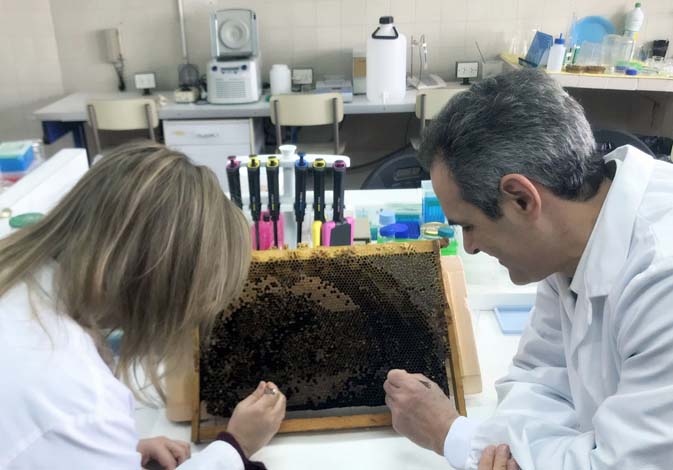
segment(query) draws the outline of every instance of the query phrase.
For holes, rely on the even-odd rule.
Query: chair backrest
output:
[[[421,181],[430,179],[428,172],[422,167],[412,147],[409,146],[390,155],[377,167],[370,173],[361,185],[361,189],[392,189],[415,188],[421,187]]]
[[[151,128],[156,128],[159,124],[158,114],[155,101],[149,98],[132,98],[129,99],[94,100],[89,103],[95,112],[95,125],[98,130],[107,130],[112,131],[131,130],[148,129],[148,120]],[[93,128],[94,123],[90,122]]]
[[[338,93],[315,93],[313,94],[289,94],[272,96],[270,100],[271,119],[273,124],[277,124],[277,122],[282,126],[302,126],[325,125],[342,122],[344,116],[342,95]]]
[[[640,139],[636,136],[626,131],[614,129],[593,129],[593,133],[597,144],[597,148],[600,153],[606,154],[617,148],[628,144],[654,157],[656,156],[649,147]]]
[[[441,110],[445,105],[456,93],[456,89],[440,88],[419,91],[416,97],[415,113],[417,118],[423,120],[429,120],[434,118]]]

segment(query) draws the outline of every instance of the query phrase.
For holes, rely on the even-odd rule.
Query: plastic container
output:
[[[273,64],[270,71],[270,77],[271,95],[275,95],[291,93],[291,75],[290,68],[284,64]]]
[[[643,24],[644,20],[644,13],[641,8],[641,4],[639,1],[632,10],[627,13],[625,20],[625,35],[634,39],[637,40],[637,36]]]
[[[436,196],[432,187],[431,181],[426,180],[421,182],[422,194],[422,223],[425,224],[431,222],[445,223],[446,219],[438,199]]]
[[[602,55],[602,63],[608,72],[624,73],[627,67],[633,50],[634,44],[633,39],[625,36],[613,35],[606,35],[603,40],[601,53]]]
[[[404,239],[408,239],[408,229],[406,225],[402,224],[391,224],[380,228],[379,232],[379,236],[377,240],[378,243],[382,243],[393,242],[397,240]]]
[[[392,16],[384,16],[379,19],[379,25],[367,40],[366,59],[366,94],[369,101],[380,103],[394,103],[403,101],[406,91],[406,69],[407,41],[405,36],[399,32],[394,25]]]
[[[560,72],[564,64],[566,48],[565,47],[565,40],[562,34],[554,40],[554,45],[550,48],[548,60],[547,65],[547,71],[552,72]]]

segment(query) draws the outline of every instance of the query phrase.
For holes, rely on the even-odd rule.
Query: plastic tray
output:
[[[533,305],[508,305],[506,306],[497,306],[494,308],[494,312],[502,333],[506,335],[520,335],[527,324],[529,315]]]

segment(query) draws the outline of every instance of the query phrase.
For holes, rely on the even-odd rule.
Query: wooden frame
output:
[[[315,256],[315,251],[320,250],[323,257],[334,258],[345,254],[359,256],[365,256],[382,252],[393,254],[408,252],[434,252],[438,259],[437,266],[438,285],[442,287],[442,294],[447,301],[444,313],[446,321],[449,346],[449,360],[446,365],[447,377],[457,411],[462,415],[467,415],[462,380],[462,375],[457,337],[457,326],[450,309],[446,289],[444,285],[439,257],[440,245],[438,241],[422,241],[410,243],[394,243],[383,245],[370,245],[347,247],[323,247],[311,249],[254,251],[253,262],[265,262],[286,259],[306,260]],[[392,425],[390,412],[379,412],[352,415],[302,418],[286,418],[281,425],[279,432],[283,433],[379,427]],[[226,424],[202,424],[203,409],[200,397],[200,344],[198,333],[194,334],[194,362],[192,390],[191,440],[196,443],[214,439],[219,433],[226,430]]]

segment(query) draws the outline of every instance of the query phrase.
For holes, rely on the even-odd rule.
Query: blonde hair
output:
[[[204,335],[208,333],[217,314],[239,295],[247,275],[251,254],[249,227],[242,212],[224,195],[213,172],[206,167],[194,165],[185,155],[152,142],[137,142],[117,148],[92,167],[66,196],[39,222],[0,240],[0,297],[19,281],[31,282],[33,273],[54,259],[57,266],[54,276],[55,298],[59,310],[71,317],[87,331],[98,334],[104,329],[118,328],[124,332],[116,372],[131,386],[129,372],[140,364],[163,398],[159,367],[162,362],[170,369],[192,359],[191,348],[194,328],[199,328]]]

